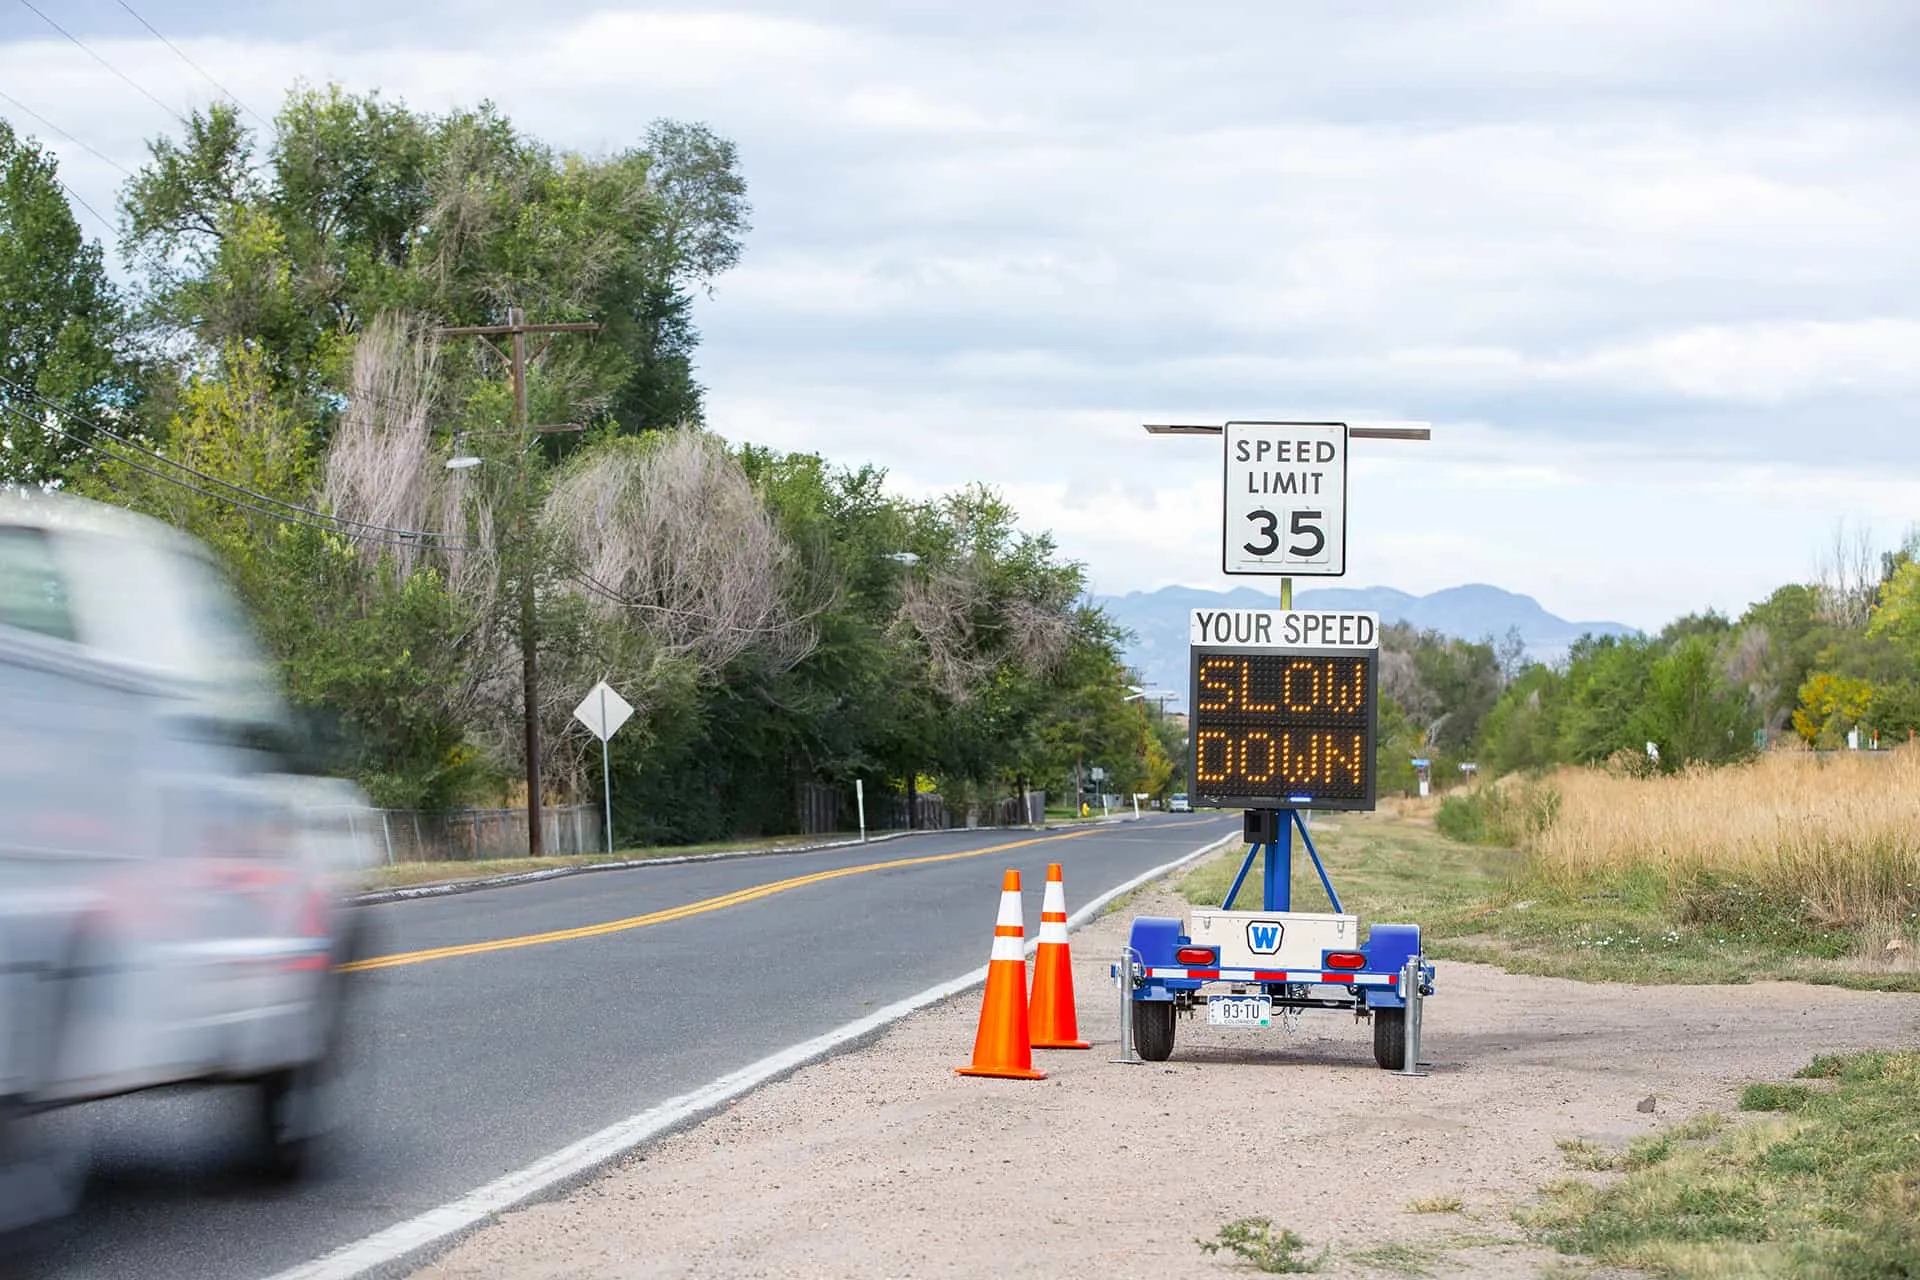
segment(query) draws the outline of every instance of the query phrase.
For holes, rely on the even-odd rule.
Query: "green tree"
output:
[[[1710,630],[1700,629],[1687,634],[1654,662],[1649,673],[1646,704],[1640,722],[1649,740],[1659,745],[1661,768],[1672,771],[1694,763],[1722,764],[1752,754],[1752,733],[1757,723],[1745,690],[1733,687],[1722,672]]]
[[[344,392],[352,337],[382,312],[405,311],[448,325],[488,323],[517,305],[539,320],[593,319],[605,326],[597,341],[569,342],[549,353],[534,389],[537,411],[559,417],[600,416],[623,433],[698,423],[701,404],[690,361],[696,343],[687,294],[737,263],[748,210],[733,145],[700,126],[660,121],[637,146],[597,160],[558,152],[520,133],[489,104],[436,116],[334,87],[295,90],[277,116],[263,155],[233,107],[219,104],[190,118],[182,138],[153,141],[151,160],[126,187],[124,248],[146,276],[144,319],[153,337],[188,343],[194,360],[204,360],[236,339],[261,343],[281,384],[313,398],[325,418]],[[448,367],[447,401],[458,404],[473,380],[490,378],[477,347]]]
[[[62,483],[77,469],[88,469],[87,430],[73,417],[115,417],[126,427],[135,387],[123,357],[126,317],[106,275],[99,246],[84,239],[59,182],[55,160],[29,139],[18,139],[6,122],[0,122],[0,378],[0,480],[36,486]]]
[[[1567,676],[1537,663],[1524,669],[1509,683],[1481,726],[1480,765],[1490,776],[1519,771],[1539,771],[1561,762],[1562,723],[1566,710]]]
[[[1644,711],[1648,701],[1653,666],[1659,655],[1658,642],[1634,637],[1586,637],[1575,644],[1570,652],[1566,676],[1567,704],[1561,721],[1559,755],[1567,761],[1596,764],[1621,751],[1641,754],[1649,738]]]

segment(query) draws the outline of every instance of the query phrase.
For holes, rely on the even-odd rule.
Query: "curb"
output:
[[[855,838],[800,845],[769,846],[686,855],[591,863],[363,892],[347,897],[349,905],[370,906],[449,896],[488,889],[542,882],[587,873],[686,865],[744,858],[775,857],[857,847],[919,836],[936,835],[968,830],[1025,830],[1050,831],[1136,820],[1114,816],[1077,822],[1046,824],[1036,827],[981,828],[893,831],[870,835],[864,842]]]

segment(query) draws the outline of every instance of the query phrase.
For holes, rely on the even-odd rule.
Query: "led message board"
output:
[[[1317,648],[1195,644],[1191,651],[1190,794],[1195,804],[1216,807],[1372,810],[1376,801],[1377,648]]]

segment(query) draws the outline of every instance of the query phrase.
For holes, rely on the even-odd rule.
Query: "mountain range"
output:
[[[1497,640],[1516,629],[1530,658],[1543,662],[1557,661],[1582,635],[1634,635],[1637,629],[1616,622],[1571,622],[1547,611],[1534,598],[1485,584],[1468,584],[1418,596],[1389,587],[1296,589],[1295,609],[1376,612],[1384,623],[1405,622],[1455,638],[1472,641]],[[1172,586],[1153,591],[1093,597],[1093,601],[1136,637],[1126,646],[1125,661],[1140,672],[1156,698],[1167,694],[1169,709],[1185,709],[1188,674],[1188,620],[1194,608],[1278,608],[1278,592],[1244,587],[1223,591]]]

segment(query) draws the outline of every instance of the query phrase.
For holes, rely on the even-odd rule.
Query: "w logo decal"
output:
[[[1272,954],[1278,951],[1281,945],[1283,934],[1283,926],[1278,922],[1257,921],[1248,923],[1246,930],[1247,942],[1251,951],[1257,954]]]

